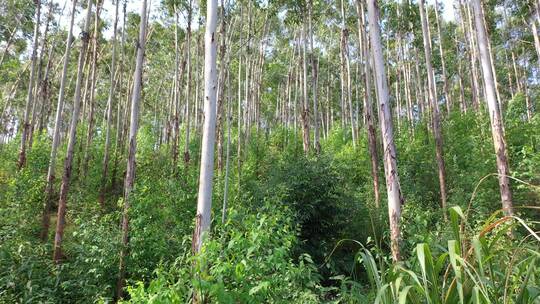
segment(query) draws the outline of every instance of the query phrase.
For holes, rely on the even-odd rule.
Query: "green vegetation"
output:
[[[540,304],[540,64],[540,3],[536,0],[513,1],[447,0],[442,1],[348,0],[334,1],[108,0],[0,0],[0,303],[164,303],[423,304]]]
[[[533,303],[539,294],[540,242],[536,234],[538,213],[534,206],[540,192],[538,187],[513,181],[518,219],[509,219],[494,211],[500,209],[496,179],[492,174],[495,162],[490,156],[490,139],[476,135],[489,132],[484,116],[454,114],[445,124],[446,155],[451,209],[448,223],[443,221],[436,192],[437,187],[429,134],[419,126],[412,141],[407,132],[397,138],[403,190],[407,194],[402,223],[404,262],[393,266],[388,256],[387,220],[384,209],[378,210],[373,205],[373,193],[365,138],[361,136],[358,151],[352,148],[350,138],[344,138],[338,128],[322,145],[323,155],[303,157],[300,138],[287,137],[284,130],[267,137],[253,137],[246,158],[242,163],[240,184],[236,168],[231,168],[229,212],[225,225],[220,223],[223,174],[216,179],[213,235],[198,256],[192,257],[190,244],[195,210],[197,171],[195,167],[181,167],[177,177],[172,174],[167,149],[155,150],[144,128],[139,135],[138,174],[132,208],[128,288],[130,301],[137,303],[186,302],[198,289],[213,303],[365,303],[373,301],[386,303],[447,303],[470,303]],[[121,199],[117,199],[121,181],[117,181],[104,210],[100,210],[95,189],[100,177],[98,170],[91,170],[86,177],[75,175],[66,235],[65,261],[58,267],[51,262],[51,244],[39,242],[41,209],[49,143],[46,138],[38,138],[29,154],[27,167],[17,173],[15,167],[16,141],[3,147],[1,177],[1,294],[3,302],[69,302],[111,300],[117,275],[120,235],[119,226]],[[537,117],[529,124],[519,123],[508,114],[507,134],[516,134],[509,143],[516,179],[540,180],[538,146],[540,122]],[[102,150],[95,148],[90,168],[98,166]],[[197,139],[193,141],[193,151],[198,151]]]

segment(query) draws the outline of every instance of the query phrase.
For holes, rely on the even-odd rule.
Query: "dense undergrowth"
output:
[[[190,165],[180,164],[176,175],[172,173],[169,147],[155,148],[153,130],[144,127],[140,132],[136,182],[131,217],[129,259],[127,263],[129,296],[125,301],[136,303],[184,303],[192,299],[194,290],[212,303],[538,303],[540,292],[540,241],[534,232],[538,229],[538,209],[540,174],[540,118],[537,114],[530,123],[523,122],[522,101],[519,96],[508,105],[506,125],[517,218],[506,218],[501,215],[498,189],[488,116],[454,113],[443,124],[450,211],[450,220],[445,222],[439,204],[437,174],[432,137],[422,122],[413,129],[403,125],[396,140],[401,183],[406,200],[402,217],[402,263],[392,266],[387,249],[387,217],[383,201],[380,209],[374,208],[366,135],[361,135],[359,148],[353,149],[349,136],[336,127],[322,144],[322,156],[303,156],[299,135],[289,130],[273,130],[270,134],[252,132],[238,168],[235,140],[233,140],[227,221],[221,223],[224,171],[215,178],[213,230],[200,255],[191,256],[191,243],[198,177],[197,152],[199,147],[196,139],[191,147],[194,156]],[[120,245],[121,178],[126,164],[118,160],[115,175],[110,179],[105,209],[101,209],[98,202],[103,139],[99,137],[90,152],[90,171],[83,175],[76,171],[69,197],[65,243],[65,262],[58,266],[52,264],[52,231],[46,244],[39,241],[40,222],[50,143],[46,137],[36,138],[28,157],[28,166],[18,173],[15,169],[16,140],[0,148],[0,303],[88,303],[113,301]]]

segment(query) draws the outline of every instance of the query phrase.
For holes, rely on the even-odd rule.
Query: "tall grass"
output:
[[[440,304],[540,303],[540,237],[533,230],[525,220],[516,216],[502,216],[500,211],[496,212],[477,228],[470,227],[461,208],[456,206],[449,209],[452,238],[446,242],[445,246],[435,242],[434,244],[418,243],[409,260],[396,264],[391,264],[375,258],[370,250],[363,246],[358,255],[358,261],[366,268],[371,286],[376,291],[374,303],[389,304],[419,303]]]

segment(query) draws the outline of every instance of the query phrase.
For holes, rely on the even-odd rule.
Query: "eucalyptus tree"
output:
[[[67,199],[70,183],[76,137],[76,131],[79,117],[81,98],[81,87],[83,75],[83,67],[90,38],[88,33],[90,22],[93,0],[88,0],[87,5],[84,27],[81,33],[81,50],[79,54],[77,73],[77,78],[75,86],[75,93],[72,113],[68,136],[68,142],[60,191],[59,197],[57,217],[57,222],[55,234],[53,260],[56,263],[60,263],[62,259],[62,246],[65,224],[65,218],[67,207]]]
[[[187,77],[186,81],[185,110],[186,119],[184,120],[186,132],[185,138],[184,155],[184,161],[187,166],[190,160],[190,149],[189,147],[190,143],[191,121],[190,111],[191,93],[192,83],[191,85],[192,75],[191,48],[192,27],[193,5],[193,0],[188,0],[187,14],[188,14],[187,20],[186,43]]]
[[[90,156],[89,150],[93,140],[94,129],[95,111],[96,106],[95,103],[96,87],[98,68],[98,57],[100,29],[100,15],[104,0],[96,0],[96,8],[94,16],[94,32],[92,37],[93,43],[91,62],[91,73],[87,76],[90,78],[90,82],[88,104],[88,115],[86,140],[82,166],[80,169],[81,174],[84,178],[88,169],[88,164]]]
[[[126,174],[124,184],[124,201],[121,226],[122,228],[122,240],[119,267],[119,272],[116,290],[116,295],[117,299],[121,299],[123,295],[123,291],[125,284],[126,262],[126,258],[128,254],[129,232],[129,211],[131,203],[131,193],[134,187],[136,163],[135,161],[137,146],[137,137],[139,125],[139,114],[143,81],[144,58],[145,54],[147,34],[147,0],[143,0],[141,4],[139,31],[136,53],[136,64],[133,79],[133,90],[131,98],[130,125],[128,143],[129,141]]]
[[[206,15],[204,77],[204,122],[202,140],[201,160],[197,206],[197,212],[195,220],[195,227],[192,242],[192,247],[194,254],[200,251],[205,234],[209,232],[211,221],[211,215],[212,193],[214,169],[214,153],[216,126],[217,73],[216,56],[217,51],[216,38],[215,40],[218,19],[217,14],[218,7],[217,0],[209,0],[206,4],[207,11]]]
[[[372,87],[371,81],[372,81],[370,58],[367,33],[366,32],[366,25],[364,4],[362,0],[356,0],[356,6],[358,17],[358,30],[360,49],[363,55],[364,63],[363,62],[364,98],[364,107],[366,124],[366,128],[368,139],[368,146],[371,163],[371,171],[373,182],[375,205],[378,209],[380,200],[379,185],[379,175],[376,129],[374,121],[373,104],[371,93]]]
[[[437,31],[437,37],[439,41],[438,46],[439,44],[439,51],[441,63],[441,74],[443,81],[443,89],[445,100],[447,114],[450,114],[452,102],[449,90],[449,83],[447,70],[446,66],[445,53],[443,47],[443,38],[441,28],[441,23],[442,21],[439,16],[439,9],[438,0],[434,0],[435,10],[435,16]]]
[[[34,88],[36,69],[37,54],[38,46],[39,36],[41,9],[41,0],[35,0],[36,9],[35,10],[35,21],[33,38],[31,59],[30,70],[30,76],[28,86],[28,91],[26,100],[26,104],[22,124],[22,131],[21,138],[19,155],[18,160],[18,170],[25,166],[26,160],[26,156],[27,140],[30,130],[30,113],[34,99]]]
[[[474,8],[474,17],[476,25],[476,31],[479,50],[487,104],[490,118],[492,135],[496,157],[499,185],[503,210],[506,215],[513,215],[512,193],[510,187],[510,171],[508,163],[508,155],[506,147],[505,137],[502,117],[499,106],[495,89],[495,81],[494,81],[491,58],[489,54],[489,42],[486,31],[485,25],[483,21],[484,18],[480,0],[472,0],[472,4]]]
[[[319,120],[318,101],[318,62],[315,58],[313,42],[313,25],[312,27],[313,19],[313,8],[314,4],[313,0],[308,0],[308,22],[309,42],[311,55],[312,71],[311,83],[312,87],[313,109],[314,140],[314,147],[316,154],[320,153],[321,146],[320,143]]]
[[[399,181],[396,153],[393,132],[393,124],[391,116],[389,93],[384,65],[379,22],[379,8],[376,0],[367,0],[367,6],[371,47],[371,55],[373,60],[374,76],[376,81],[377,95],[379,102],[379,118],[383,148],[383,159],[385,174],[388,204],[392,259],[396,262],[401,259],[399,240],[400,240],[400,228],[399,224],[401,213],[402,196]]]
[[[34,132],[37,126],[37,121],[41,120],[41,114],[39,119],[36,119],[37,111],[42,112],[44,105],[45,94],[43,76],[43,63],[46,51],[46,46],[48,35],[50,25],[53,20],[54,6],[54,2],[50,0],[49,6],[42,37],[41,42],[39,47],[40,51],[39,59],[37,61],[37,72],[36,87],[34,91],[34,101],[32,107],[32,111],[30,124],[30,128],[28,138],[28,149],[31,149],[33,142],[33,138]],[[49,55],[51,55],[54,45],[49,46]]]
[[[110,72],[110,82],[108,100],[107,99],[106,115],[105,136],[104,153],[102,165],[102,172],[100,190],[99,201],[102,208],[104,205],[106,186],[109,165],[111,138],[111,129],[113,109],[113,102],[115,94],[115,88],[117,79],[116,76],[116,58],[118,21],[120,0],[116,0],[114,20],[113,24],[112,49]]]
[[[308,91],[308,83],[307,76],[308,78],[307,63],[307,41],[306,26],[305,21],[302,25],[301,35],[302,43],[301,41],[302,49],[302,68],[303,74],[302,78],[303,86],[303,99],[301,117],[302,122],[303,140],[303,145],[304,153],[308,153],[310,149],[310,133],[309,114]]]
[[[42,216],[42,223],[41,238],[44,242],[48,236],[50,221],[50,211],[52,204],[56,165],[57,152],[60,140],[60,136],[62,121],[62,114],[64,106],[64,98],[66,87],[67,76],[73,37],[73,28],[76,11],[77,0],[73,0],[72,3],[71,16],[64,55],[63,68],[60,80],[60,85],[56,111],[55,120],[52,137],[51,151],[49,161],[45,191],[45,201]]]
[[[443,144],[442,133],[440,123],[440,115],[438,97],[437,99],[436,85],[431,58],[431,39],[429,33],[429,27],[424,6],[424,0],[419,0],[420,17],[421,17],[423,37],[425,58],[425,62],[427,70],[429,96],[432,112],[432,127],[435,140],[436,156],[438,171],[439,185],[441,200],[441,206],[444,212],[444,217],[446,220],[446,210],[447,200],[445,174],[445,164],[443,154]]]

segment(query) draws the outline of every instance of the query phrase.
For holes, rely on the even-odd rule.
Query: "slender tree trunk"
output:
[[[419,0],[419,6],[422,25],[426,67],[427,67],[429,94],[431,107],[432,109],[432,126],[435,139],[436,151],[436,156],[438,168],[438,172],[441,201],[441,207],[442,207],[445,220],[447,219],[446,212],[447,205],[446,196],[445,169],[445,164],[443,154],[443,144],[442,133],[440,123],[440,116],[439,107],[436,90],[436,85],[431,60],[431,45],[429,31],[424,5],[424,0]]]
[[[387,191],[390,231],[392,259],[397,262],[401,259],[400,252],[400,228],[399,224],[402,199],[399,181],[396,154],[393,135],[393,126],[389,101],[389,94],[383,58],[380,33],[379,20],[379,9],[377,4],[377,0],[368,0],[367,5],[371,43],[371,47],[374,64],[374,69],[379,101],[379,117],[384,153],[384,165]]]
[[[71,14],[71,18],[64,57],[62,75],[60,81],[60,86],[56,112],[54,130],[53,128],[52,144],[48,169],[45,196],[44,208],[42,214],[42,223],[41,238],[43,242],[47,240],[50,222],[50,210],[52,203],[56,164],[56,159],[60,138],[60,130],[62,123],[62,115],[64,104],[64,97],[66,86],[67,70],[69,62],[73,36],[73,29],[77,0],[73,0]]]
[[[379,208],[380,202],[378,167],[378,157],[376,137],[376,132],[374,122],[372,101],[371,92],[372,84],[371,86],[370,57],[368,47],[366,30],[365,29],[366,25],[364,16],[365,8],[362,0],[356,0],[356,5],[358,17],[358,24],[360,48],[363,54],[363,57],[365,61],[363,65],[364,71],[364,107],[366,123],[366,128],[368,139],[368,146],[371,163],[371,172],[373,180],[373,184],[375,204],[376,208]]]
[[[474,55],[475,53],[472,40],[473,40],[470,35],[469,28],[466,24],[468,19],[465,10],[462,0],[459,0],[460,5],[461,25],[464,33],[467,52],[467,56],[469,60],[470,66],[470,78],[472,99],[472,103],[474,110],[478,110],[479,104],[479,88],[478,79],[476,67],[476,59]]]
[[[49,77],[53,60],[53,55],[56,47],[57,41],[57,37],[55,36],[50,44],[48,52],[47,61],[44,74],[39,83],[39,90],[37,95],[40,103],[41,103],[39,119],[37,125],[39,134],[42,134],[48,122],[48,118],[51,107],[50,100],[50,90],[51,82]],[[54,3],[51,1],[50,3],[48,24],[54,19],[53,12]],[[48,32],[48,26],[46,27],[45,36]],[[46,40],[44,37],[43,41],[45,46]],[[62,15],[65,9],[65,4],[62,13]],[[59,22],[61,22],[61,18],[59,18]],[[43,50],[42,52],[42,58],[43,56]]]
[[[177,167],[178,153],[179,125],[179,98],[180,92],[179,69],[180,64],[179,61],[179,49],[178,32],[179,14],[178,9],[175,5],[174,11],[175,19],[174,31],[175,53],[174,76],[174,82],[173,82],[171,105],[169,108],[172,112],[173,120],[171,127],[173,136],[172,143],[172,149],[173,173],[176,173]]]
[[[41,117],[42,110],[44,106],[44,101],[42,97],[43,89],[43,66],[44,56],[46,49],[46,45],[48,34],[49,26],[52,19],[53,9],[53,1],[49,2],[49,7],[46,20],[45,27],[41,41],[40,46],[40,52],[37,69],[37,76],[36,85],[34,91],[34,100],[32,112],[32,116],[31,120],[29,133],[28,138],[28,147],[29,151],[32,147],[34,133],[37,128],[39,119],[35,119],[37,114]]]
[[[136,64],[135,71],[133,76],[134,80],[131,106],[128,156],[126,174],[124,185],[124,203],[122,219],[122,246],[120,255],[119,274],[116,289],[116,298],[121,299],[123,295],[123,289],[125,285],[125,276],[126,268],[125,261],[128,254],[129,232],[129,219],[128,215],[131,203],[131,193],[134,185],[135,175],[135,161],[137,145],[137,137],[139,122],[139,110],[140,106],[143,81],[142,77],[144,66],[143,67],[145,53],[147,25],[147,0],[143,0],[141,6],[141,10],[140,14],[141,18],[137,47]]]
[[[313,33],[312,18],[313,4],[313,0],[309,0],[308,6],[309,26],[308,30],[309,34],[312,69],[312,84],[313,110],[314,132],[314,148],[316,153],[319,154],[321,149],[320,142],[319,128],[318,107],[318,84],[317,80],[318,74],[317,62],[315,58],[313,43]]]
[[[107,102],[106,123],[104,154],[102,165],[102,172],[100,189],[99,202],[100,205],[103,209],[105,199],[106,185],[110,154],[111,129],[112,119],[113,100],[114,100],[116,80],[116,58],[117,36],[117,30],[119,10],[119,0],[117,0],[115,7],[115,16],[113,28],[112,47],[112,55],[110,71],[110,75],[111,79],[110,83],[109,94]]]
[[[91,15],[92,0],[88,0],[87,7],[86,17],[83,31],[81,33],[81,51],[79,55],[75,92],[75,96],[73,104],[73,110],[69,130],[68,144],[64,166],[64,170],[60,192],[60,196],[58,205],[57,222],[55,235],[53,261],[56,263],[60,263],[62,259],[62,246],[65,224],[65,217],[67,206],[67,196],[69,189],[70,180],[72,171],[72,167],[76,137],[76,129],[79,117],[81,96],[81,86],[83,74],[82,72],[89,41],[89,35],[88,33]]]
[[[3,62],[5,58],[5,57],[9,50],[13,42],[14,38],[19,26],[19,20],[17,19],[16,21],[17,25],[15,26],[11,32],[9,37],[6,43],[6,45],[1,57],[0,58],[0,65],[1,67]]]
[[[538,32],[537,22],[540,22],[540,14],[538,6],[540,6],[537,2],[537,7],[535,11],[536,17],[537,18],[532,18],[531,22],[531,30],[533,34],[534,43],[536,52],[537,52],[537,59],[539,67],[540,67],[540,40]]]
[[[483,72],[485,90],[488,108],[491,124],[492,134],[497,161],[497,166],[501,198],[504,212],[507,215],[513,215],[512,196],[509,178],[510,172],[508,164],[508,159],[504,135],[503,122],[497,100],[496,96],[494,80],[491,67],[491,59],[489,55],[489,42],[483,22],[483,15],[480,0],[471,0],[474,7],[474,12],[477,31],[477,37],[480,53],[481,65]]]
[[[26,165],[26,147],[28,134],[30,130],[30,112],[32,108],[34,93],[34,87],[36,67],[37,55],[39,32],[40,24],[40,20],[41,0],[34,0],[35,6],[36,6],[35,19],[34,34],[33,39],[30,72],[30,77],[28,86],[28,90],[25,109],[24,113],[24,117],[22,123],[22,133],[21,137],[20,150],[18,160],[18,168],[19,170]]]
[[[211,221],[212,184],[214,169],[214,152],[216,125],[216,107],[217,83],[216,58],[217,48],[216,44],[217,12],[218,7],[217,0],[208,0],[207,5],[205,41],[205,65],[204,74],[205,78],[204,95],[204,114],[205,112],[204,120],[199,185],[196,220],[195,221],[195,229],[193,234],[192,245],[193,252],[196,254],[200,251],[205,234],[209,232]]]
[[[438,10],[438,0],[434,0],[434,5],[435,3],[436,22],[438,36],[439,42],[439,51],[441,59],[442,74],[443,82],[443,87],[445,99],[446,109],[448,114],[450,114],[452,102],[449,92],[449,87],[446,68],[445,57],[443,46],[443,37],[441,32],[441,28],[439,15]]]
[[[238,62],[238,73],[237,86],[238,92],[237,99],[237,159],[238,181],[238,189],[240,192],[241,170],[241,162],[242,156],[241,152],[242,142],[242,55],[239,51]],[[239,45],[243,45],[242,42],[242,31],[243,19],[242,8],[240,5],[240,18],[239,41]]]
[[[303,68],[303,100],[301,116],[302,123],[303,139],[303,145],[304,153],[309,154],[310,144],[309,116],[308,88],[307,87],[307,61],[306,46],[307,42],[306,33],[306,26],[304,21],[302,29],[302,50],[303,54],[302,58]]]
[[[220,41],[219,54],[219,69],[217,93],[217,155],[217,167],[220,173],[222,173],[224,167],[223,164],[223,138],[224,134],[223,125],[223,106],[225,97],[224,95],[225,89],[224,89],[226,78],[226,71],[229,67],[225,68],[226,63],[225,61],[225,57],[227,42],[226,30],[227,22],[225,14],[225,10],[223,0],[221,0],[220,19],[220,30],[219,37]]]
[[[86,138],[85,150],[84,155],[83,162],[81,170],[83,179],[85,177],[88,170],[88,166],[90,155],[89,151],[92,143],[94,131],[93,133],[95,117],[95,92],[96,82],[98,77],[97,74],[98,46],[99,24],[100,14],[103,3],[103,1],[97,0],[96,7],[95,17],[94,22],[93,49],[92,54],[92,62],[90,91],[89,102],[88,126]],[[114,75],[112,78],[114,79]]]
[[[226,154],[225,175],[223,200],[222,217],[222,224],[225,223],[227,217],[228,197],[229,174],[230,162],[230,156],[231,134],[231,108],[230,77],[230,73],[227,69],[227,77],[226,75],[227,81],[227,133]]]
[[[345,91],[346,90],[345,86],[346,78],[346,71],[345,64],[346,66],[345,56],[346,34],[347,28],[346,30],[345,18],[344,1],[346,0],[341,0],[341,27],[340,50],[340,84],[341,92],[340,99],[341,123],[342,131],[345,132],[346,112],[346,101],[347,95]]]
[[[189,148],[190,142],[190,126],[191,122],[190,117],[190,111],[191,89],[191,38],[192,6],[192,0],[189,0],[187,28],[186,48],[187,52],[187,71],[186,104],[186,118],[184,122],[186,127],[186,135],[184,151],[184,162],[187,166],[190,160],[190,152]]]

